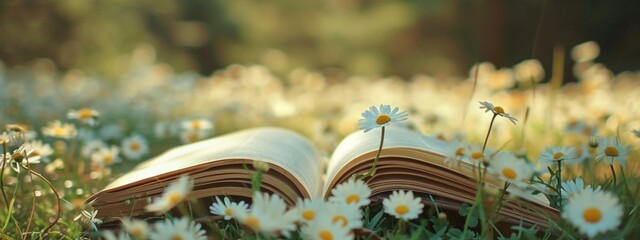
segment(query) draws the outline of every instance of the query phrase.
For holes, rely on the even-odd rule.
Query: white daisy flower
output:
[[[375,128],[382,127],[386,126],[393,123],[403,121],[408,119],[408,114],[406,111],[400,112],[398,107],[395,107],[392,111],[390,105],[380,105],[380,110],[374,106],[372,106],[361,114],[364,119],[359,119],[359,128],[367,132]]]
[[[480,109],[485,109],[485,112],[491,111],[493,114],[498,115],[502,117],[504,117],[508,119],[514,124],[516,124],[517,119],[509,114],[510,113],[506,113],[502,107],[498,106],[494,106],[493,104],[486,101],[480,101],[482,102],[478,102],[481,104]]]
[[[101,166],[108,166],[114,163],[117,163],[121,161],[119,157],[118,156],[119,152],[119,148],[115,146],[111,146],[110,148],[101,148],[99,149],[95,152],[91,154],[91,161],[100,165]]]
[[[421,198],[414,198],[413,191],[394,191],[389,197],[383,200],[384,211],[398,219],[402,219],[406,221],[417,218],[422,212],[424,206],[421,202]]]
[[[146,210],[150,212],[163,213],[169,210],[175,206],[179,203],[185,200],[187,196],[191,191],[193,187],[193,183],[192,179],[188,176],[181,176],[178,180],[172,183],[166,187],[161,197],[155,198],[153,202],[145,207]]]
[[[127,159],[134,160],[139,160],[143,156],[149,153],[149,146],[147,140],[141,135],[134,133],[130,137],[123,139],[121,145],[122,153]]]
[[[322,199],[318,198],[314,198],[312,199],[299,199],[294,209],[298,215],[298,219],[303,222],[309,222],[314,220],[319,213],[325,210],[326,203]]]
[[[640,130],[633,129],[632,132],[636,137],[640,137]]]
[[[106,148],[106,144],[101,140],[99,139],[96,139],[86,142],[82,148],[81,153],[83,157],[88,158],[95,152],[99,150],[99,149]]]
[[[50,136],[60,138],[68,139],[76,136],[77,132],[76,127],[72,124],[63,124],[59,121],[53,121],[55,122],[50,122],[47,126],[42,128],[42,133],[47,136]]]
[[[349,239],[354,239],[351,229],[333,221],[331,219],[328,214],[321,214],[316,218],[308,223],[308,224],[301,228],[301,231],[305,239],[320,240]]]
[[[476,164],[481,161],[484,162],[488,161],[489,159],[493,154],[494,150],[489,148],[485,149],[484,153],[483,154],[482,146],[476,145],[467,145],[465,151],[464,150],[464,155],[461,159],[464,161],[471,163]]]
[[[542,153],[539,159],[542,161],[544,161],[552,163],[558,161],[571,161],[575,160],[577,156],[575,147],[571,146],[572,147],[547,147]]]
[[[573,225],[578,228],[579,232],[586,235],[591,238],[600,233],[616,229],[621,222],[621,218],[623,213],[623,209],[619,202],[618,198],[607,192],[602,191],[598,192],[582,191],[577,193],[571,198],[569,199],[568,204],[563,208],[562,217],[568,220]]]
[[[618,139],[615,137],[611,139],[605,138],[598,144],[598,149],[600,153],[595,159],[598,160],[605,159],[610,160],[610,164],[617,160],[622,167],[626,166],[626,158],[630,152],[631,148],[629,145],[621,145]]]
[[[369,204],[370,202],[369,198],[371,194],[371,189],[361,180],[356,180],[355,178],[351,178],[345,182],[341,183],[331,190],[332,195],[329,200],[333,202],[340,202],[348,204],[353,204],[358,207],[364,206]]]
[[[339,224],[343,227],[346,227],[350,229],[359,228],[363,227],[362,213],[359,207],[355,205],[351,204],[347,204],[343,202],[328,202],[325,209],[321,214],[328,214],[330,218],[334,224]]]
[[[499,152],[494,156],[489,165],[489,168],[495,173],[503,180],[509,182],[518,184],[519,183],[530,178],[534,171],[531,165],[530,165],[523,159],[517,157],[511,153],[505,152]]]
[[[118,232],[118,235],[111,231],[105,231],[103,232],[102,233],[102,238],[106,240],[130,240],[132,239],[128,234],[123,231]]]
[[[80,221],[90,224],[91,226],[94,231],[98,231],[97,225],[102,224],[103,221],[95,217],[97,216],[98,210],[95,210],[91,212],[84,210],[82,210],[80,215],[76,216],[74,219],[74,221],[82,220]]]
[[[146,238],[150,232],[150,228],[147,222],[143,220],[133,219],[127,218],[123,218],[122,223],[123,226],[125,231],[130,234],[133,238],[139,239]]]
[[[0,144],[7,144],[7,145],[11,142],[13,138],[12,138],[11,134],[10,134],[7,132],[2,132],[0,135]]]
[[[241,214],[240,212],[246,213],[248,206],[244,201],[238,203],[229,201],[231,200],[228,197],[224,197],[222,202],[219,197],[216,197],[216,202],[211,205],[209,209],[212,214],[224,216],[225,221],[235,217],[236,215]]]
[[[466,154],[467,154],[468,148],[467,144],[461,142],[453,141],[455,142],[451,142],[447,145],[447,149],[445,154],[446,158],[444,159],[445,163],[449,166],[452,166],[461,161],[465,158]]]
[[[34,160],[36,158],[40,158],[47,159],[54,152],[52,147],[48,144],[46,144],[39,140],[35,140],[25,143],[25,145],[27,145],[33,150],[29,156],[29,160],[30,162]]]
[[[209,133],[205,131],[198,131],[184,130],[180,132],[179,136],[182,143],[192,143],[203,139],[208,137]]]
[[[597,188],[593,189],[591,185],[584,186],[584,182],[582,178],[580,177],[579,177],[574,180],[565,181],[561,183],[562,189],[562,196],[568,198],[566,199],[571,199],[573,196],[582,191],[597,192],[599,192],[601,187],[599,185]]]
[[[202,118],[198,119],[195,119],[183,121],[180,123],[182,129],[188,131],[209,131],[213,129],[213,124],[210,120]]]
[[[149,239],[160,240],[189,239],[187,240],[205,240],[207,239],[205,230],[202,229],[201,225],[194,222],[186,217],[181,218],[167,219],[163,221],[157,222],[154,226],[155,231],[149,232]]]
[[[252,207],[246,212],[238,212],[236,218],[241,223],[258,232],[269,234],[276,232],[280,232],[287,233],[296,229],[295,222],[295,212],[293,211],[286,212],[287,205],[278,195],[274,194],[270,195],[266,193],[255,192],[252,199]]]
[[[90,126],[94,126],[97,124],[97,120],[99,116],[99,112],[93,109],[88,108],[84,108],[76,111],[74,110],[70,110],[67,114],[67,118],[72,119],[76,119],[80,122],[84,124],[86,124]]]

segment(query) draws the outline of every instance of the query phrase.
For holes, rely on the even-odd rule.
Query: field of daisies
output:
[[[171,66],[154,61],[154,48],[145,45],[137,49],[127,59],[129,69],[117,79],[106,79],[79,70],[59,71],[53,62],[42,58],[28,65],[10,68],[0,65],[0,124],[5,127],[0,133],[1,161],[0,239],[296,239],[584,239],[629,239],[639,234],[639,184],[640,107],[636,97],[640,95],[640,72],[628,71],[615,74],[595,60],[599,52],[596,43],[588,42],[574,47],[566,56],[574,60],[569,68],[543,69],[539,61],[530,59],[508,68],[497,68],[489,62],[477,63],[464,77],[417,75],[411,78],[353,76],[299,68],[286,74],[277,74],[260,65],[231,65],[208,76],[173,71]],[[256,191],[251,203],[216,196],[206,218],[196,218],[184,203],[193,187],[193,180],[185,176],[170,184],[159,198],[147,199],[147,211],[156,215],[151,219],[99,219],[85,199],[140,163],[173,147],[257,126],[279,126],[301,133],[317,147],[321,159],[326,163],[336,145],[349,133],[391,126],[408,128],[449,142],[446,161],[453,166],[461,160],[478,164],[475,202],[461,205],[457,213],[445,213],[432,198],[400,189],[382,200],[382,204],[370,205],[371,190],[366,183],[367,175],[356,176],[333,189],[330,199],[300,199],[295,206],[287,206],[280,197]],[[506,229],[497,227],[502,219],[498,213],[505,203],[516,199],[506,191],[516,189],[548,199],[550,207],[557,209],[558,216],[546,216],[547,226],[514,225]],[[252,188],[259,189],[261,178],[269,169],[267,164],[256,162]],[[501,188],[491,187],[483,182],[488,171],[505,181]],[[563,84],[562,71],[571,71],[576,81]],[[120,228],[103,229],[100,224],[115,221]]]

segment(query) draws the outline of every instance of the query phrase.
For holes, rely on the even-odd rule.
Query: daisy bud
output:
[[[438,219],[442,221],[446,221],[447,219],[447,214],[443,212],[439,212],[441,213],[438,213]]]

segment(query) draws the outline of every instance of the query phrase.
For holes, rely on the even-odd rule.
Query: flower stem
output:
[[[7,163],[6,160],[7,159],[6,154],[7,154],[6,149],[6,143],[3,143],[2,145],[3,147],[2,164],[0,171],[0,188],[2,195],[7,211],[9,210],[9,202],[6,196],[5,190],[4,187],[4,182],[3,182],[5,167]]]
[[[617,184],[617,179],[613,164],[610,164],[610,168],[612,172],[613,180],[613,186],[615,187]]]
[[[372,167],[367,172],[360,176],[360,179],[363,180],[374,175],[376,170],[377,164],[378,161],[380,156],[384,141],[385,129],[384,125],[381,129],[381,135],[380,144],[375,158]]]
[[[557,170],[556,175],[557,183],[556,190],[558,193],[558,200],[559,198],[558,204],[560,212],[562,212],[563,207],[562,190],[561,182],[562,182],[561,178],[562,174],[561,168],[562,164],[562,161],[557,161],[558,171]]]
[[[493,123],[495,119],[498,115],[499,114],[494,114],[491,120],[489,128],[484,142],[482,150],[483,154],[484,154],[488,140],[489,136],[491,132]]]
[[[45,177],[31,169],[21,165],[18,165],[21,167],[28,171],[29,171],[29,173],[34,175],[38,177],[42,180],[50,187],[54,194],[56,198],[56,216],[54,221],[49,223],[49,225],[42,231],[45,235],[45,237],[48,233],[48,232],[60,219],[61,208],[60,197],[56,189],[55,188]]]

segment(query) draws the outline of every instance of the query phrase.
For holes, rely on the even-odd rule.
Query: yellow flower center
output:
[[[617,148],[612,146],[608,146],[608,147],[604,149],[604,152],[606,156],[615,157],[619,156],[619,152]]]
[[[384,114],[382,114],[377,117],[375,122],[378,124],[385,124],[391,121],[391,119],[388,115]]]
[[[167,200],[169,204],[174,205],[180,202],[184,197],[184,195],[178,192],[174,192],[167,196]]]
[[[202,124],[201,121],[197,120],[193,120],[192,122],[191,120],[191,125],[194,130],[198,130],[202,128]]]
[[[326,230],[321,230],[323,231],[320,231],[318,235],[320,239],[325,240],[334,240],[333,235],[330,231]]]
[[[52,130],[54,136],[63,136],[67,135],[67,132],[65,128],[61,127],[54,127]]]
[[[137,237],[141,238],[145,236],[143,229],[139,227],[133,229],[128,233],[130,233],[132,237]]]
[[[336,215],[338,216],[334,216],[332,220],[333,223],[336,224],[339,222],[341,222],[343,227],[347,226],[348,222],[348,221],[345,216],[340,215]]]
[[[224,214],[228,216],[232,216],[234,212],[233,209],[229,208],[227,208],[226,210],[225,208]]]
[[[517,176],[517,175],[516,171],[511,168],[506,167],[508,168],[503,168],[502,172],[505,177],[509,179],[514,180]]]
[[[499,106],[495,106],[497,107],[494,107],[494,111],[499,114],[504,114],[505,112],[503,108]]]
[[[105,155],[103,159],[103,162],[107,164],[110,164],[114,161],[114,157],[110,155]]]
[[[310,210],[306,210],[308,211],[304,211],[302,215],[305,220],[309,221],[314,219],[315,215],[314,211]]]
[[[409,212],[409,208],[407,206],[403,205],[398,205],[395,209],[396,213],[400,214],[398,215],[403,215]]]
[[[600,210],[596,208],[588,208],[584,211],[583,216],[584,220],[588,222],[589,223],[595,223],[599,222],[602,218],[602,214]]]
[[[196,132],[192,132],[188,134],[187,139],[190,142],[194,142],[198,140],[199,138],[198,134]]]
[[[565,155],[561,152],[558,152],[554,154],[553,157],[554,160],[559,160]]]
[[[359,202],[360,201],[360,197],[359,196],[355,194],[350,194],[352,195],[347,196],[346,201],[348,204],[355,203]]]
[[[471,154],[471,158],[475,160],[478,160],[482,158],[483,157],[483,153],[481,152],[475,152]]]
[[[171,239],[172,240],[184,240],[184,238],[183,237],[178,235],[174,235]]]
[[[464,148],[462,147],[458,147],[460,148],[456,149],[455,154],[457,156],[463,156],[464,154]]]
[[[135,141],[131,143],[130,146],[131,150],[136,151],[137,151],[141,148],[141,144],[139,142]]]
[[[84,120],[92,118],[94,116],[94,112],[93,110],[88,108],[84,108],[77,111],[77,113],[78,119],[82,119]]]
[[[260,225],[260,221],[254,216],[248,216],[245,221],[245,225],[246,225],[253,229],[254,230],[258,230]]]

